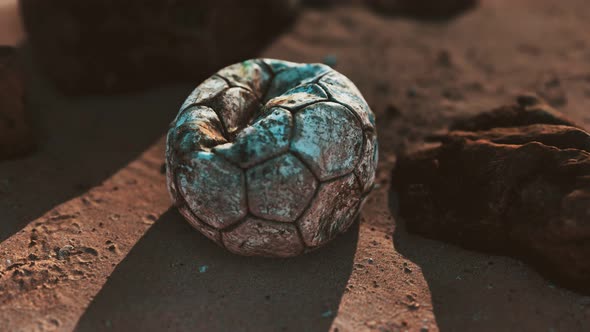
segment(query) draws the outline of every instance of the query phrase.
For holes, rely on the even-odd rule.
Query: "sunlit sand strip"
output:
[[[106,282],[108,277],[135,244],[170,205],[164,178],[159,167],[163,160],[163,141],[151,147],[138,158],[112,176],[101,185],[92,189],[80,196],[64,203],[49,211],[0,244],[0,264],[3,268],[0,274],[0,311],[7,320],[0,321],[0,331],[35,331],[72,330],[90,302]],[[20,248],[11,251],[6,248]]]
[[[330,331],[373,331],[378,330],[389,331],[404,330],[408,328],[402,322],[414,321],[419,308],[422,326],[432,332],[438,329],[433,311],[431,295],[426,281],[418,265],[407,259],[394,248],[392,237],[394,222],[388,204],[388,185],[378,185],[387,183],[387,175],[391,172],[392,160],[380,162],[376,182],[377,186],[365,205],[361,218],[357,248],[355,255],[353,269],[342,297]]]

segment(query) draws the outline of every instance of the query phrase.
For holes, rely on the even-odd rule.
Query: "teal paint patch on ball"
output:
[[[189,96],[172,122],[167,136],[166,157],[167,184],[172,200],[189,223],[206,236],[232,252],[243,255],[288,257],[298,255],[322,246],[347,229],[356,220],[363,203],[373,186],[377,161],[377,139],[374,115],[359,91],[348,78],[324,64],[303,64],[271,59],[254,59],[226,67],[199,85]]]

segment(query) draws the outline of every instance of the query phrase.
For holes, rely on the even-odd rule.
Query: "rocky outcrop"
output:
[[[590,196],[590,134],[533,96],[520,96],[517,105],[506,106],[469,118],[457,121],[449,132],[431,137],[441,145],[401,157],[394,171],[392,189],[399,194],[400,214],[406,221],[408,230],[428,237],[450,242],[467,248],[517,257],[530,263],[546,276],[561,284],[585,293],[590,293]]]

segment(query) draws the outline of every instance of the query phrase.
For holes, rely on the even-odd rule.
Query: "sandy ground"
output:
[[[452,22],[432,23],[380,16],[358,9],[306,10],[293,30],[265,49],[263,56],[315,63],[332,54],[337,60],[335,68],[353,79],[377,115],[380,146],[378,185],[364,209],[358,226],[323,249],[305,256],[284,260],[245,258],[227,253],[193,230],[170,205],[161,168],[163,161],[163,134],[172,116],[193,86],[168,87],[136,95],[67,99],[55,92],[40,78],[33,79],[30,106],[44,134],[41,150],[26,159],[0,163],[0,331],[165,331],[406,331],[590,331],[590,298],[556,287],[521,262],[509,258],[485,255],[408,234],[394,216],[396,199],[389,197],[389,179],[396,152],[420,147],[423,136],[446,125],[457,116],[477,113],[513,100],[515,93],[534,90],[548,97],[554,105],[574,119],[590,127],[590,10],[585,0],[491,0]]]

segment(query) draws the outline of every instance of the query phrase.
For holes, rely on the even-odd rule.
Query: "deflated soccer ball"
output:
[[[192,226],[220,245],[237,254],[281,257],[294,256],[322,246],[351,225],[358,215],[363,202],[373,185],[377,160],[377,142],[374,115],[358,90],[349,79],[327,66],[320,64],[302,64],[270,59],[255,59],[232,65],[221,70],[198,86],[185,101],[168,131],[166,155],[168,189],[175,205]]]

